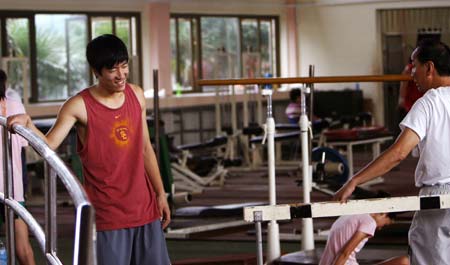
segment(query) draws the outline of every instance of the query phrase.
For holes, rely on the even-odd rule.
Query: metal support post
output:
[[[306,101],[304,88],[302,88],[301,93],[301,113],[300,117],[299,122],[301,133],[302,162],[303,188],[303,203],[310,203],[310,195],[312,183],[312,166],[310,162],[310,145],[309,136],[310,122],[309,122],[306,110]],[[303,218],[302,221],[302,250],[307,250],[314,249],[314,239],[313,222],[312,218]]]
[[[265,138],[267,138],[268,146],[267,145],[268,153],[268,162],[269,188],[269,193],[270,205],[276,205],[276,192],[275,169],[275,145],[274,141],[275,129],[275,122],[272,113],[272,89],[264,89],[262,93],[267,97],[267,114]],[[267,254],[267,261],[269,264],[281,256],[280,255],[279,228],[277,221],[270,221],[268,225],[268,232],[267,245],[268,249]]]
[[[257,256],[257,265],[263,265],[263,255],[262,232],[261,224],[262,220],[262,212],[258,211],[255,211],[254,214],[255,226],[256,230],[256,234]]]

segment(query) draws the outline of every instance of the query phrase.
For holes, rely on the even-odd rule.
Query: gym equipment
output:
[[[283,84],[298,83],[303,84],[326,83],[360,82],[375,82],[398,81],[407,81],[412,80],[412,76],[402,75],[374,76],[358,76],[316,77],[312,77],[313,69],[314,68],[310,67],[310,77],[302,78],[270,78],[248,79],[218,80],[202,80],[197,82],[198,85],[205,86],[217,85],[256,84],[264,85],[265,84]],[[302,134],[302,160],[309,162],[308,141],[308,128],[309,126],[305,111],[302,111],[302,115],[300,118],[300,126]],[[262,250],[261,229],[261,221],[263,217],[261,210],[260,211],[252,212],[257,232],[258,264],[262,264]],[[312,177],[310,174],[309,167],[305,166],[303,168],[304,193],[305,203],[309,203],[310,181]],[[310,217],[311,222],[307,224],[305,221],[303,224],[302,245],[313,243],[312,232],[312,220]],[[269,250],[268,257],[268,262],[271,262],[271,254]],[[271,222],[275,222],[277,220],[271,220]],[[268,244],[274,244],[268,241]],[[267,240],[271,240],[270,236]],[[305,109],[303,105],[302,109]]]
[[[242,216],[243,211],[244,207],[265,205],[265,202],[249,202],[247,203],[240,203],[223,205],[205,206],[194,206],[184,207],[180,208],[175,211],[175,216],[184,217],[206,217],[204,218],[213,217],[238,216]]]
[[[363,140],[378,137],[389,136],[391,135],[388,131],[384,126],[370,126],[368,127],[356,127],[349,129],[337,129],[325,131],[324,134],[328,141],[338,141],[359,140]]]
[[[315,169],[313,175],[313,180],[320,183],[322,182],[326,182],[325,177],[333,180],[331,181],[341,185],[348,181],[349,175],[349,171],[348,164],[345,158],[337,151],[333,149],[326,147],[317,147],[312,150],[312,154],[311,158],[316,164]],[[334,163],[328,163],[332,161]],[[322,159],[325,158],[326,160]]]
[[[195,193],[201,193],[205,187],[215,185],[222,186],[224,183],[226,175],[228,172],[224,167],[220,158],[217,158],[214,168],[207,176],[203,177],[194,172],[187,166],[188,160],[192,155],[191,151],[197,150],[214,149],[218,149],[228,144],[228,138],[224,136],[225,137],[216,137],[204,143],[196,144],[191,144],[177,147],[181,150],[181,155],[175,162],[171,162],[171,170],[174,180],[174,186],[178,189],[189,191]]]
[[[349,215],[371,213],[379,213],[398,212],[415,211],[435,209],[446,209],[450,208],[450,195],[446,194],[444,195],[422,196],[407,196],[401,197],[379,198],[353,200],[343,203],[334,201],[303,204],[290,204],[271,206],[257,206],[244,208],[244,220],[251,222],[273,221],[290,220],[296,218],[307,218],[330,217],[345,215]]]
[[[261,222],[266,221],[272,221],[291,220],[295,218],[307,218],[330,217],[345,215],[396,212],[415,211],[435,209],[446,209],[450,208],[450,195],[444,195],[422,196],[412,196],[355,200],[351,200],[345,203],[335,202],[324,202],[304,204],[258,206],[244,208],[244,220],[250,222],[254,222],[257,229],[257,241],[259,244],[260,232]],[[257,254],[262,256],[262,252]]]
[[[56,181],[58,177],[62,182],[71,196],[75,206],[76,212],[73,259],[73,264],[95,264],[96,260],[95,241],[96,228],[95,227],[95,211],[79,181],[56,154],[41,138],[30,130],[17,124],[12,127],[12,131],[18,134],[28,141],[35,150],[46,162],[48,171],[45,175],[46,190],[45,221],[46,233],[42,228],[28,211],[12,197],[12,166],[10,133],[6,130],[6,117],[0,117],[0,122],[3,141],[3,149],[4,156],[3,167],[5,170],[5,194],[0,193],[0,201],[6,205],[7,245],[9,260],[10,265],[15,263],[14,224],[13,214],[16,213],[22,218],[29,227],[31,233],[35,235],[38,244],[46,259],[49,264],[62,264],[58,257],[57,250],[57,231],[56,218],[57,214],[56,207]]]
[[[384,129],[378,134],[374,134],[370,137],[359,137],[353,138],[346,135],[364,135],[366,130],[366,132],[372,130],[361,129],[351,129],[349,130],[338,130],[335,134],[332,130],[328,133],[333,137],[330,139],[325,135],[324,145],[331,147],[339,147],[341,146],[346,148],[346,153],[348,164],[349,172],[348,174],[350,177],[354,175],[353,158],[353,147],[359,145],[363,145],[372,144],[372,153],[374,158],[378,157],[381,152],[381,144],[385,142],[390,141],[394,138],[392,135],[384,131]],[[374,130],[379,130],[376,126]],[[341,136],[345,135],[342,140]],[[372,132],[369,133],[372,134]]]
[[[243,207],[262,205],[266,204],[266,202],[249,202],[247,203],[240,203],[223,205],[209,206],[190,206],[177,209],[174,213],[175,218],[184,218],[201,217],[209,220],[209,222],[181,228],[170,228],[166,233],[166,238],[189,238],[195,234],[215,231],[239,227],[246,226],[250,224],[242,220]],[[214,220],[213,224],[210,220]]]

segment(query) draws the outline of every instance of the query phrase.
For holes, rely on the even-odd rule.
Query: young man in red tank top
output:
[[[45,136],[34,126],[28,115],[19,115],[8,118],[8,124],[18,123],[31,129],[42,137],[52,149],[56,149],[67,135],[72,127],[76,126],[78,138],[78,150],[83,166],[84,186],[88,195],[96,210],[97,244],[97,257],[99,265],[149,264],[162,265],[170,264],[162,228],[166,228],[170,221],[170,212],[154,152],[151,145],[146,120],[146,109],[143,89],[126,81],[129,73],[128,64],[128,51],[123,42],[114,35],[106,34],[93,39],[87,46],[86,55],[91,68],[97,79],[97,84],[85,89],[65,102],[59,112],[55,124]]]

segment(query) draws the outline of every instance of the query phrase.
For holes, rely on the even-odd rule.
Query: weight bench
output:
[[[267,202],[248,202],[244,203],[240,203],[211,206],[192,206],[180,208],[174,212],[175,220],[182,218],[201,218],[203,222],[195,221],[193,226],[171,229],[166,232],[166,238],[188,238],[196,234],[204,233],[221,230],[222,230],[250,225],[247,221],[242,220],[244,207],[255,206],[261,206],[267,204]],[[209,222],[214,219],[213,223]],[[206,219],[209,221],[205,223]],[[195,220],[199,219],[191,219]]]
[[[203,143],[183,145],[178,147],[181,151],[181,157],[175,162],[171,162],[171,168],[176,188],[193,192],[201,193],[205,187],[215,185],[223,186],[227,172],[219,159],[217,162],[214,171],[205,177],[200,176],[187,167],[188,158],[192,157],[191,150],[202,150],[214,148],[218,148],[227,144],[227,137],[216,137]]]
[[[299,140],[301,133],[300,131],[291,131],[293,132],[277,133],[274,136],[276,152],[275,150],[275,159],[279,168],[281,164],[289,166],[295,165],[294,166],[298,167],[299,163],[298,161],[294,161],[293,164],[289,161],[282,161],[282,155],[281,142],[288,140]],[[262,164],[261,157],[259,154],[260,151],[258,147],[262,142],[264,136],[254,136],[248,141],[251,147],[251,151],[253,159],[251,163],[251,167],[254,168]]]
[[[349,129],[336,130],[332,130],[324,132],[325,140],[325,145],[331,148],[341,147],[345,147],[346,153],[349,169],[349,177],[352,177],[354,174],[353,151],[353,147],[359,145],[365,145],[370,144],[372,147],[372,154],[373,158],[379,157],[381,150],[381,144],[389,141],[393,140],[393,136],[383,127],[379,126],[374,126],[372,127],[364,127]],[[370,182],[369,184],[365,183],[365,186],[373,185],[376,182]],[[384,181],[380,178],[377,181],[377,183]]]

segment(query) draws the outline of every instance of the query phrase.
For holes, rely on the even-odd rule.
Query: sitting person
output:
[[[300,108],[301,100],[301,93],[300,89],[296,88],[291,90],[290,91],[289,95],[290,99],[290,102],[287,107],[285,111],[286,116],[287,115],[289,122],[294,124],[298,123],[301,112],[301,106]]]
[[[380,229],[384,226],[392,223],[394,217],[394,213],[376,213],[374,214],[366,214],[342,216],[337,219],[332,225],[324,251],[320,260],[319,265],[341,265],[345,264],[357,265],[356,254],[362,249],[369,238],[373,237],[376,229]],[[386,260],[377,264],[384,265],[393,265],[397,264],[406,265],[410,264],[407,255]]]

